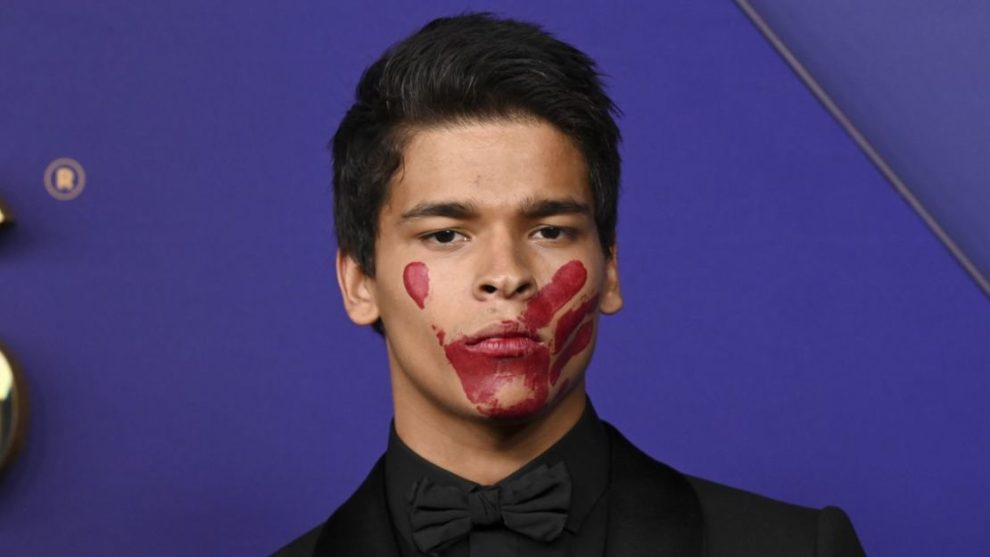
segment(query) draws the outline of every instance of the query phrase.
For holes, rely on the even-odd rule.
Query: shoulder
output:
[[[864,554],[850,520],[842,510],[832,506],[818,509],[791,504],[725,485],[685,474],[655,459],[633,445],[619,431],[609,424],[608,429],[612,438],[613,465],[621,466],[620,474],[631,476],[630,480],[637,485],[664,485],[669,487],[663,491],[679,493],[678,512],[683,514],[698,513],[705,554],[709,557],[731,556],[736,557],[755,556],[759,557],[813,555],[821,557],[860,557]],[[658,489],[646,490],[636,489],[634,497],[640,498],[651,492],[653,497],[668,495]]]
[[[685,476],[697,495],[702,509],[708,555],[738,555],[740,548],[746,547],[749,555],[797,555],[801,554],[842,557],[858,557],[864,554],[849,518],[841,509],[831,506],[817,509],[791,504],[739,489],[692,476]]]
[[[310,530],[289,543],[285,546],[273,553],[271,557],[308,557],[314,555],[316,544],[324,525],[320,525]]]
[[[396,551],[391,533],[391,523],[388,517],[384,494],[383,457],[377,462],[361,485],[326,521],[305,533],[274,553],[272,557],[296,557],[318,555],[361,555],[365,557],[394,556]]]

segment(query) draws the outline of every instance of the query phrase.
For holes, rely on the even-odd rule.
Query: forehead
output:
[[[385,211],[398,214],[412,206],[427,201],[471,201],[479,205],[493,208],[515,206],[541,198],[570,198],[590,204],[591,196],[585,159],[570,138],[552,125],[537,119],[475,122],[414,130],[404,145],[402,165],[394,178]]]

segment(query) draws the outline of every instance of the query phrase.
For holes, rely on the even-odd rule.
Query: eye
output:
[[[542,239],[552,240],[556,240],[564,236],[569,236],[573,235],[571,230],[563,227],[553,226],[547,226],[537,230],[536,233],[542,235]]]
[[[438,244],[452,244],[457,238],[459,236],[463,237],[463,234],[449,229],[443,230],[424,235],[420,238]]]

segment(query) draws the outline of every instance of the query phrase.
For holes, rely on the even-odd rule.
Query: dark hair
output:
[[[613,117],[619,111],[605,93],[595,63],[581,51],[557,39],[534,24],[499,18],[485,12],[435,19],[414,34],[390,48],[364,72],[357,87],[355,102],[345,115],[332,141],[335,226],[339,249],[353,258],[370,278],[375,274],[374,250],[380,211],[387,198],[390,181],[401,165],[403,144],[417,128],[480,120],[535,118],[551,123],[572,139],[585,158],[594,206],[594,215],[602,248],[608,256],[615,240],[620,169],[619,131]],[[381,333],[381,321],[374,327]]]

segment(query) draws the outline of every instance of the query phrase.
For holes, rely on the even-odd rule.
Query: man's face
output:
[[[338,272],[349,315],[358,323],[369,324],[379,317],[383,320],[395,396],[414,397],[445,413],[513,421],[524,420],[544,411],[582,382],[596,340],[598,312],[613,313],[622,307],[615,257],[606,258],[600,244],[584,158],[567,137],[546,122],[509,120],[472,123],[416,130],[403,151],[403,161],[380,215],[374,280],[364,276],[350,257],[338,256]]]

